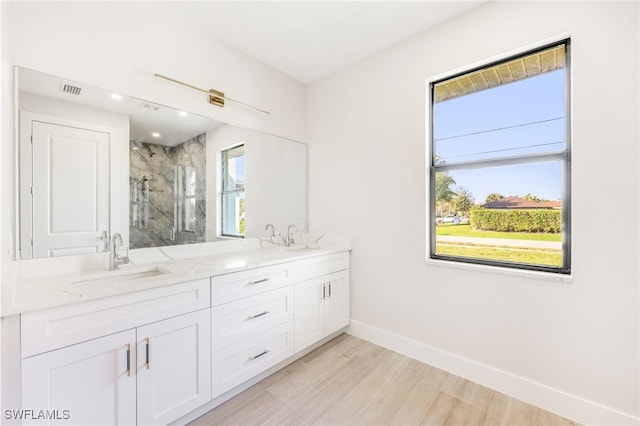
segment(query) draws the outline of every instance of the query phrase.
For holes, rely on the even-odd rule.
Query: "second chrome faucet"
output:
[[[292,231],[293,229],[293,232],[297,232],[298,230],[295,224],[292,224],[288,226],[287,230],[287,234],[285,238],[284,237],[285,247],[289,247],[295,243],[294,239],[293,241]]]
[[[120,264],[128,264],[129,260],[128,256],[122,256],[118,254],[119,248],[123,245],[123,241],[122,236],[118,233],[114,233],[111,240],[111,250],[110,255],[109,270],[113,271],[119,269]]]
[[[288,225],[286,236],[281,236],[285,247],[291,247],[295,242],[293,238],[293,232],[299,232],[295,224]],[[269,231],[269,229],[272,233],[268,236],[272,244],[281,245],[278,243],[273,241],[273,237],[275,237],[275,229],[274,225],[270,223],[266,225],[265,230]]]

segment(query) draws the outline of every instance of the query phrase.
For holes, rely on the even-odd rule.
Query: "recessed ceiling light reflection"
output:
[[[188,115],[187,112],[183,111],[180,111],[179,114],[179,116],[184,117],[186,117]]]
[[[151,135],[155,138],[159,138],[161,137],[160,133],[156,132],[153,132]]]
[[[112,99],[117,100],[122,100],[122,95],[116,93],[112,93],[111,96]]]

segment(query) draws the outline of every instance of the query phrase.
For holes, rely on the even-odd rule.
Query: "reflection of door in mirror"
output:
[[[95,253],[106,249],[109,229],[109,170],[110,132],[92,130],[90,124],[71,123],[66,120],[23,111],[21,115],[22,125],[29,131],[24,132],[21,153],[24,163],[31,163],[31,185],[30,196],[23,197],[22,236],[22,241],[32,243],[22,245],[22,258],[48,257],[73,254]],[[29,172],[25,169],[24,180],[29,180]],[[32,147],[29,151],[28,141]]]

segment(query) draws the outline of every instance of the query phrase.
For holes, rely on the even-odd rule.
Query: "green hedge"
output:
[[[470,212],[470,221],[472,229],[490,231],[513,232],[552,233],[558,233],[562,231],[562,210],[556,210],[511,209],[475,209]]]

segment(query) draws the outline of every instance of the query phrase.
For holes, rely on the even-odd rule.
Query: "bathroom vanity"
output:
[[[16,150],[20,159],[15,176],[19,189],[15,229],[15,257],[2,272],[2,338],[3,424],[144,425],[185,424],[339,334],[349,323],[349,240],[324,238],[297,235],[293,247],[290,233],[307,231],[307,148],[305,144],[151,102],[18,66],[14,68],[15,110],[18,126]],[[132,247],[130,265],[119,250]],[[275,230],[287,230],[286,239],[275,236]],[[272,237],[261,240],[266,224]],[[224,152],[232,159],[223,165]]]
[[[194,419],[343,331],[349,323],[349,244],[337,244],[327,248],[287,247],[274,246],[208,254],[193,252],[206,249],[206,245],[191,246],[183,257],[124,266],[118,271],[84,271],[17,280],[4,294],[3,338],[14,343],[3,343],[5,389],[14,396],[7,409],[24,410],[22,424],[43,424],[43,415],[52,418],[51,424],[128,424],[148,425],[181,424]],[[145,253],[146,258],[158,258],[156,254]]]

